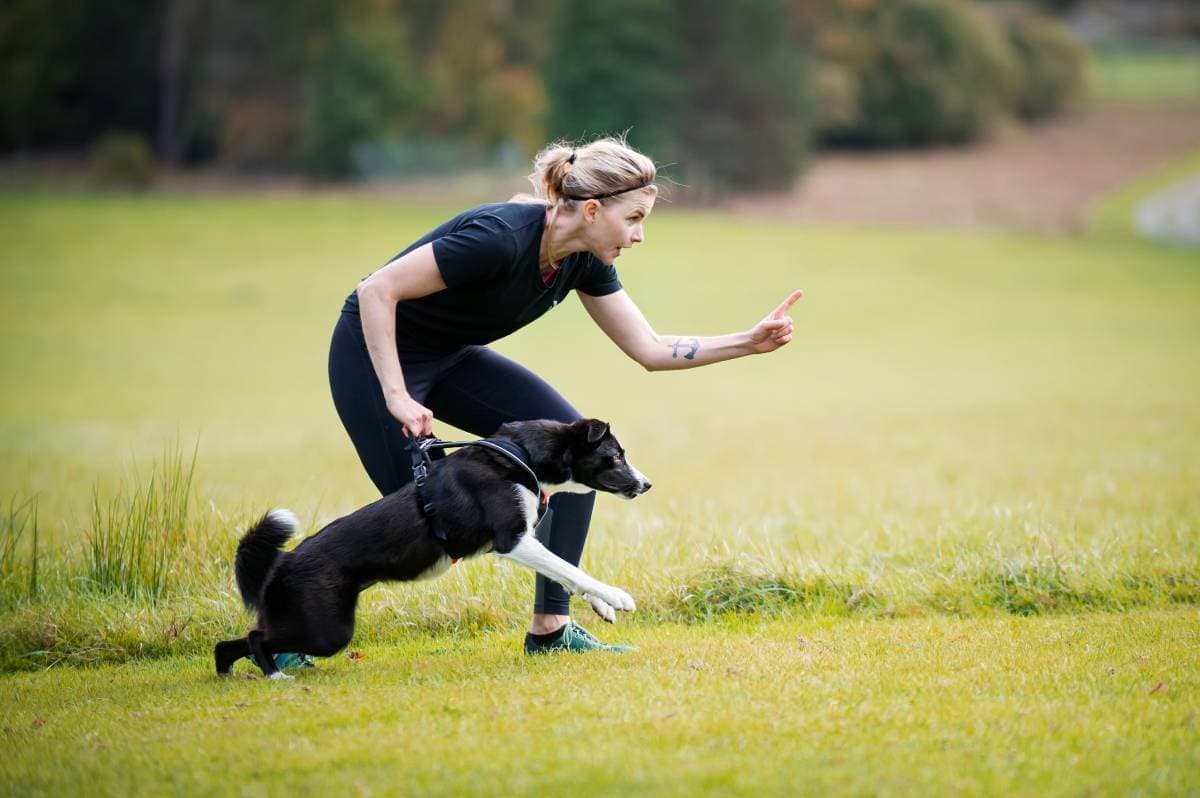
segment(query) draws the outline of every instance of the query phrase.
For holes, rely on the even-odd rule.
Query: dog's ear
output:
[[[594,447],[599,444],[609,432],[609,424],[600,420],[592,419],[587,419],[584,428],[586,443]]]

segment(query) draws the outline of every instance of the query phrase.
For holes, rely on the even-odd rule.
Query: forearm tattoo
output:
[[[684,349],[683,357],[689,360],[693,360],[700,349],[700,343],[697,337],[678,339],[668,345],[672,350],[672,359],[677,359],[680,354],[680,348]]]

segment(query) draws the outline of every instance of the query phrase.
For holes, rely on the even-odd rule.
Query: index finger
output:
[[[804,293],[802,289],[797,289],[769,316],[774,319],[781,318],[793,304],[801,298]]]

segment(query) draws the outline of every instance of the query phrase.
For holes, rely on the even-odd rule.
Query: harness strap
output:
[[[437,522],[436,513],[436,508],[426,495],[423,489],[427,483],[432,462],[425,448],[410,440],[409,448],[412,464],[414,489],[418,507],[423,517],[428,520],[432,533],[452,559],[452,563],[457,563],[462,557],[449,550],[448,536],[445,529]]]
[[[527,455],[521,447],[507,440],[486,440],[458,442],[441,441],[434,438],[416,439],[408,438],[408,444],[412,465],[414,490],[420,512],[429,522],[432,533],[456,564],[466,552],[456,553],[450,549],[448,537],[445,529],[436,520],[436,507],[428,498],[423,490],[429,479],[432,462],[428,452],[432,449],[464,448],[471,446],[483,447],[502,454],[522,469],[529,484],[525,485],[539,498],[534,529],[538,527],[544,519],[548,508],[548,495],[541,491],[539,481],[523,455]]]

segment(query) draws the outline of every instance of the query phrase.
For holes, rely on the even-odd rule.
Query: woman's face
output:
[[[653,209],[657,191],[655,187],[645,189],[609,199],[597,204],[593,218],[590,208],[585,209],[585,215],[592,219],[589,230],[590,251],[603,262],[610,265],[626,249],[644,240],[643,223]]]

